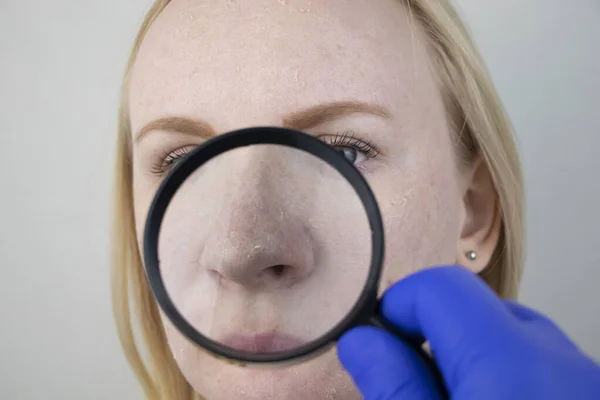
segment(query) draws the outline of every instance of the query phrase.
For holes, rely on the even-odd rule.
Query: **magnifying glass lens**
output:
[[[198,335],[210,342],[241,354],[268,354],[294,351],[325,336],[351,312],[366,285],[371,265],[372,251],[372,235],[365,207],[353,186],[330,163],[303,150],[277,144],[255,144],[232,149],[212,158],[191,173],[181,184],[170,201],[163,216],[158,237],[158,272],[167,294],[176,310]],[[365,161],[359,150],[348,147],[335,148],[348,162],[358,167]]]

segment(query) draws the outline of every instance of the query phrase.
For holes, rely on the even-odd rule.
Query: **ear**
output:
[[[457,263],[466,267],[475,273],[479,273],[488,265],[496,247],[499,239],[501,224],[501,218],[499,200],[493,181],[486,163],[482,158],[478,157],[473,165],[466,172],[463,176],[464,188],[463,204],[464,216],[457,252]],[[469,257],[469,252],[475,252],[476,258]]]

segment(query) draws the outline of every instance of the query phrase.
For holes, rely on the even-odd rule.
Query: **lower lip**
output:
[[[245,335],[234,335],[228,336],[220,343],[236,350],[257,354],[270,353],[293,350],[305,344],[305,342],[295,337],[285,334],[269,332],[261,333]]]

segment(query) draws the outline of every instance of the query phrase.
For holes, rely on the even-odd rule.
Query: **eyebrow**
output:
[[[282,123],[284,127],[302,131],[335,120],[354,114],[370,114],[391,120],[391,114],[389,110],[381,105],[368,103],[357,101],[337,101],[318,105],[291,114],[283,118]],[[152,121],[139,130],[135,138],[135,143],[148,133],[152,131],[170,131],[199,136],[206,139],[216,135],[215,130],[206,122],[200,119],[195,119],[184,117],[164,117]]]
[[[147,124],[139,131],[135,137],[135,142],[137,142],[148,133],[154,131],[167,131],[178,132],[190,135],[196,135],[207,139],[215,135],[215,132],[208,123],[199,119],[194,119],[183,117],[165,117],[154,120]]]
[[[391,113],[384,107],[380,105],[354,101],[346,101],[342,102],[332,102],[319,105],[291,114],[283,119],[283,126],[299,130],[304,130],[347,116],[358,113],[365,114],[370,114],[389,119],[391,118]]]

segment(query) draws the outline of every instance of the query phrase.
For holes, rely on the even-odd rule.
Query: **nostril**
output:
[[[286,266],[281,264],[280,265],[276,265],[272,266],[267,269],[267,272],[277,278],[280,278],[284,273],[286,269]]]

